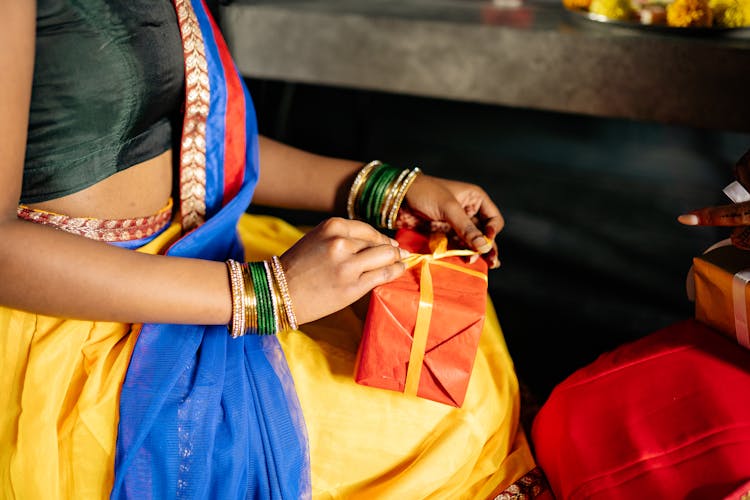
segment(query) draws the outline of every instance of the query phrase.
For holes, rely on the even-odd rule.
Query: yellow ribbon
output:
[[[422,263],[420,278],[420,296],[413,336],[413,340],[405,382],[404,393],[410,395],[416,395],[418,389],[425,353],[434,299],[434,295],[430,265],[436,265],[452,269],[487,281],[487,275],[477,271],[439,260],[449,257],[478,255],[478,252],[466,249],[447,250],[448,240],[444,233],[432,233],[429,245],[432,254],[412,254],[403,261],[408,269]]]

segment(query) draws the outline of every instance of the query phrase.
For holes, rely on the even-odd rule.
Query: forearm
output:
[[[255,204],[284,208],[344,214],[349,187],[362,162],[333,158],[310,153],[261,136],[259,140],[261,173],[253,200]]]
[[[0,225],[0,304],[6,306],[53,316],[105,321],[205,324],[226,324],[230,319],[231,302],[225,263],[191,259],[149,255],[90,240],[48,227],[18,220],[7,220]]]

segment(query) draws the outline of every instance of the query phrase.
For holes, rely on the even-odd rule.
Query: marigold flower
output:
[[[713,14],[707,0],[675,0],[667,6],[667,24],[676,27],[711,27],[713,22]]]
[[[624,20],[633,19],[635,12],[629,0],[591,0],[591,3],[589,7],[589,12],[596,14],[602,15],[608,18],[616,20]]]
[[[750,26],[750,0],[709,0],[709,5],[712,11],[714,20],[714,25],[729,28],[734,28]]]

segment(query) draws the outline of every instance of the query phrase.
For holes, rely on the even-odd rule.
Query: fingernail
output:
[[[499,260],[498,259],[494,259],[492,264],[490,267],[490,269],[498,269],[500,266],[501,265]]]
[[[401,258],[404,259],[410,256],[411,254],[412,253],[407,250],[403,249],[399,249],[400,255]]]
[[[399,247],[399,244],[397,240],[393,239],[389,239],[391,245],[395,247]]]
[[[469,264],[473,264],[476,263],[479,258],[479,255],[474,254],[476,255],[471,255],[469,259]]]
[[[678,217],[678,221],[683,224],[692,226],[698,224],[699,220],[697,216],[693,214],[683,214]]]
[[[477,236],[472,242],[477,251],[483,254],[488,252],[492,249],[492,245],[491,241],[484,236]]]

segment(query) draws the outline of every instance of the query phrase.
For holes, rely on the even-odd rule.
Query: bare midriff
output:
[[[171,194],[172,182],[172,151],[168,150],[156,157],[123,170],[81,191],[59,198],[39,203],[27,204],[29,208],[48,211],[73,217],[87,217],[103,219],[124,219],[151,216],[166,205]]]

